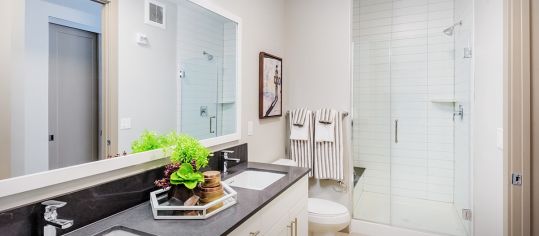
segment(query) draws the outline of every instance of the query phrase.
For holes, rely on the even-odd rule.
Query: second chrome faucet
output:
[[[230,154],[234,153],[234,151],[228,150],[222,150],[221,153],[222,153],[223,169],[223,173],[224,175],[228,174],[228,162],[232,161],[233,162],[239,163],[240,161],[240,159],[236,158],[230,158],[229,155]]]

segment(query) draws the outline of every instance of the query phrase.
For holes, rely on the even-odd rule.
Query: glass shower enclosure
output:
[[[453,235],[468,235],[470,226],[470,131],[471,43],[472,11],[471,4],[466,1],[450,0],[431,1],[387,0],[382,1],[353,0],[353,13],[353,150],[355,180],[353,196],[354,218],[362,220],[422,231]]]
[[[178,27],[177,36],[178,74],[180,95],[179,99],[180,109],[178,109],[179,125],[179,132],[186,133],[198,139],[208,139],[234,133],[236,129],[236,45],[237,23],[186,0],[177,0],[178,8],[177,23]]]

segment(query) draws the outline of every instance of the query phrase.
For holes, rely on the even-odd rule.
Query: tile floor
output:
[[[359,198],[355,199],[354,208],[354,218],[364,220],[386,224],[390,224],[395,226],[400,227],[448,235],[465,236],[466,233],[454,207],[451,203],[438,202],[429,200],[411,198],[394,196],[390,197],[389,195],[370,192],[362,192]]]

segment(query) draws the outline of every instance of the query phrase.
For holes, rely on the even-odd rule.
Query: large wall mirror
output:
[[[0,152],[0,180],[98,161],[130,157],[132,142],[146,130],[162,134],[174,131],[194,136],[209,146],[239,139],[240,49],[240,19],[228,13],[194,0],[26,0],[9,3],[13,13],[10,21],[2,23],[11,35],[9,40],[3,41],[1,58],[11,69],[3,74],[0,98],[7,107],[0,114],[1,139],[5,147]]]

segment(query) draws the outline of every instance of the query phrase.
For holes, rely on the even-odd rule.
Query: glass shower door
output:
[[[470,105],[470,63],[462,60],[464,51],[459,43],[460,24],[455,22],[455,3],[450,0],[436,2],[428,1],[382,1],[354,0],[353,23],[353,149],[355,180],[353,196],[354,218],[408,229],[452,235],[467,235],[470,222],[463,218],[462,210],[470,208],[469,116],[453,118],[454,112],[459,110],[460,104],[468,110]],[[466,43],[471,43],[468,36]]]
[[[386,224],[390,224],[391,202],[391,122],[391,57],[390,53],[391,39],[392,3],[377,4],[374,8],[378,10],[377,14],[372,14],[369,1],[356,1],[354,3],[354,9],[353,19],[354,23],[353,58],[353,132],[354,180],[353,201],[354,209],[353,216],[358,219]]]
[[[200,54],[184,60],[181,67],[183,75],[181,79],[181,132],[189,134],[198,139],[207,139],[217,136],[217,122],[218,108],[217,104],[218,90],[218,72],[216,63],[209,60],[201,51]]]

